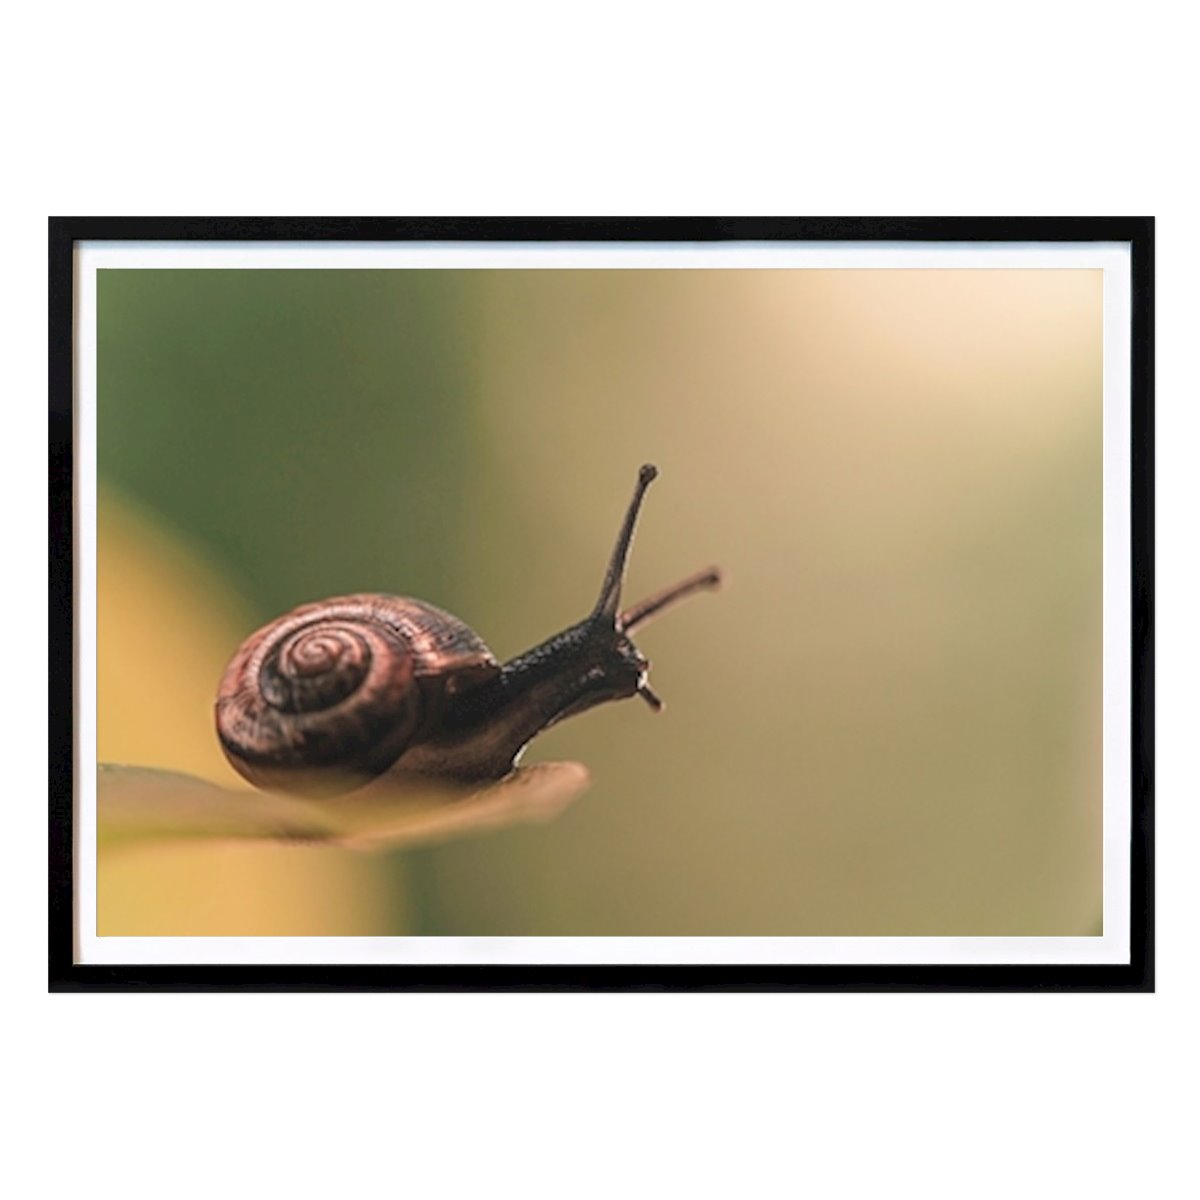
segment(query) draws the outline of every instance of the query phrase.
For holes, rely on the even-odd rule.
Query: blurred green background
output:
[[[726,569],[726,589],[691,601],[638,638],[668,709],[656,718],[641,703],[614,704],[557,727],[535,742],[525,760],[576,758],[592,768],[594,787],[557,821],[380,860],[277,848],[219,871],[159,857],[111,864],[107,932],[382,932],[475,935],[1070,935],[1101,933],[1101,273],[1092,270],[375,271],[109,269],[98,274],[100,757],[188,770],[236,787],[215,746],[210,706],[224,661],[252,629],[303,601],[371,589],[422,597],[464,618],[503,659],[583,615],[592,602],[639,463],[658,463],[631,563],[629,600],[710,561]]]

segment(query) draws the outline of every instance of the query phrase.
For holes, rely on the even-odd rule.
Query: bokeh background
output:
[[[592,602],[639,463],[658,463],[631,563],[629,599],[712,561],[726,569],[726,589],[688,602],[638,638],[668,709],[657,718],[639,702],[611,705],[559,726],[535,742],[526,760],[577,758],[592,769],[594,786],[557,821],[385,857],[277,845],[161,846],[105,851],[99,874],[99,933],[541,935],[1089,935],[1101,933],[1101,273],[1085,270],[855,270],[503,271],[101,270],[98,284],[99,757],[177,769],[237,787],[212,735],[212,698],[225,661],[249,631],[300,602],[365,589],[420,596],[463,617],[504,658],[583,615]]]

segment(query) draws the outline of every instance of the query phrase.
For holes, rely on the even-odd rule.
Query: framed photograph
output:
[[[50,987],[56,990],[648,990],[1153,990],[1153,219],[1071,218],[288,219],[56,218],[50,221],[51,612]]]

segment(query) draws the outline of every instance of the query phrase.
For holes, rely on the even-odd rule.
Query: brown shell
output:
[[[473,687],[497,674],[501,668],[484,642],[460,620],[423,601],[380,594],[358,594],[301,606],[252,634],[234,656],[221,681],[216,706],[217,732],[225,753],[237,771],[258,786],[306,793],[346,791],[385,772],[401,755],[437,710],[441,697]]]

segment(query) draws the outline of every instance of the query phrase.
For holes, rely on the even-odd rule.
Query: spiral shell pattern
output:
[[[425,694],[417,679],[455,663],[444,647],[473,638],[489,660],[490,652],[462,625],[463,634],[440,627],[440,617],[459,627],[461,622],[419,602],[389,596],[365,595],[339,598],[298,608],[252,635],[233,658],[221,682],[216,709],[218,735],[230,763],[247,779],[260,787],[319,794],[348,790],[383,773],[398,759],[420,725]]]

